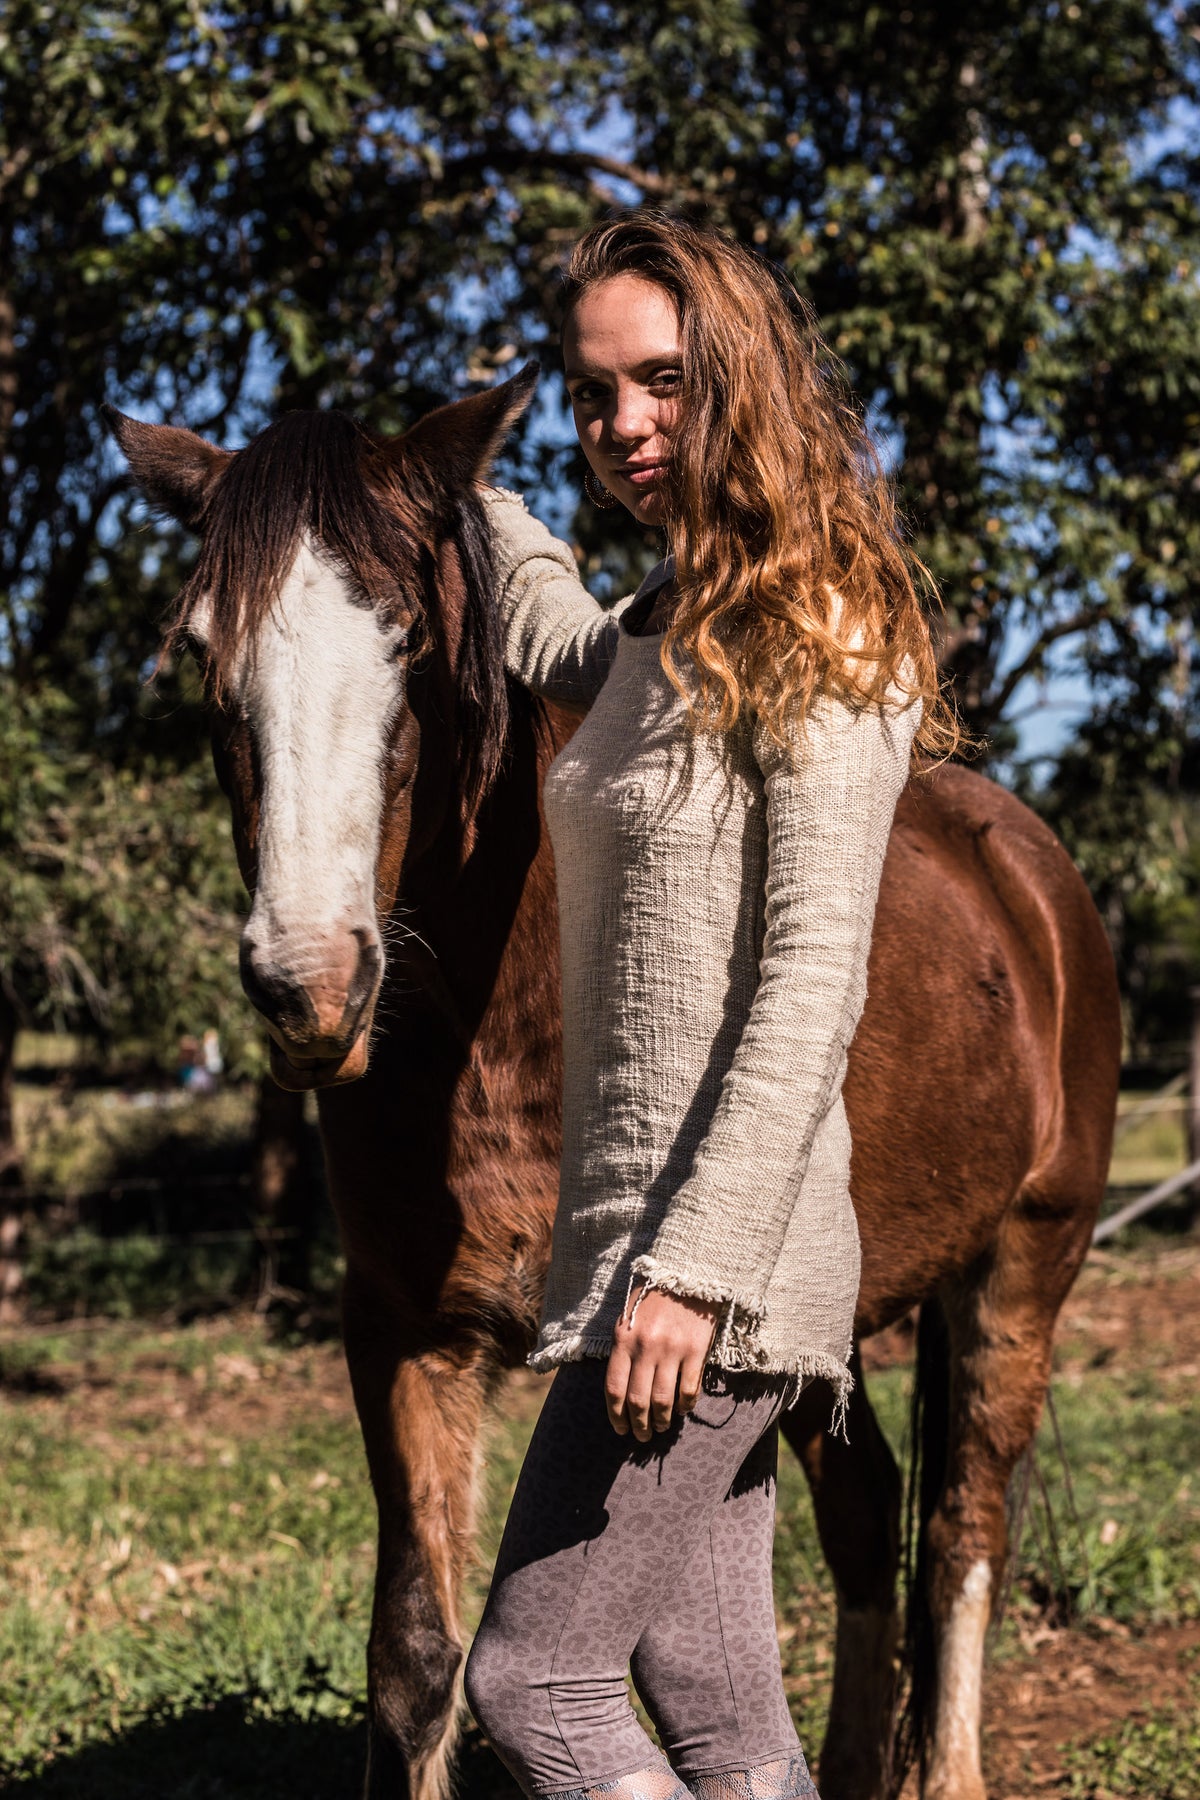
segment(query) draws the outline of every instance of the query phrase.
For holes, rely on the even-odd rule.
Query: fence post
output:
[[[256,1108],[252,1182],[255,1223],[260,1239],[258,1311],[266,1311],[276,1300],[293,1306],[306,1296],[310,1281],[312,1240],[316,1213],[316,1195],[308,1151],[304,1094],[282,1090],[268,1073],[260,1077]]]

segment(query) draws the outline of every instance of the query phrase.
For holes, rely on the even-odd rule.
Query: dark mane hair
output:
[[[382,475],[386,442],[340,411],[295,411],[274,422],[231,459],[204,509],[200,554],[167,625],[166,649],[187,638],[189,613],[202,595],[208,601],[210,620],[201,656],[210,690],[220,702],[235,657],[272,610],[303,535],[309,532],[342,571],[362,604],[417,628],[420,658],[443,641],[436,548],[448,538],[454,543],[465,586],[457,669],[457,776],[465,807],[473,812],[500,770],[507,738],[508,707],[491,544],[481,504],[472,487],[448,496],[436,487],[436,471],[425,458],[414,458],[401,481],[392,466],[377,486],[370,479],[374,462]]]

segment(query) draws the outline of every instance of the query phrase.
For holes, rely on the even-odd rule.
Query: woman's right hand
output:
[[[605,1384],[606,1407],[614,1430],[622,1436],[631,1431],[639,1442],[648,1442],[653,1432],[667,1431],[676,1413],[686,1415],[695,1405],[715,1328],[718,1307],[713,1304],[656,1290],[647,1293],[635,1288],[629,1306],[615,1325]]]

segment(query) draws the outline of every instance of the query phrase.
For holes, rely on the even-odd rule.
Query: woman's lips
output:
[[[657,482],[665,472],[667,466],[665,462],[659,462],[654,464],[626,466],[618,472],[635,486],[639,487],[650,486]]]

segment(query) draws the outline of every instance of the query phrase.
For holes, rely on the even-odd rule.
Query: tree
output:
[[[1008,712],[1049,658],[1077,655],[1104,703],[1151,730],[1162,648],[1186,618],[1200,571],[1200,299],[1196,148],[1197,30],[1192,11],[1138,0],[820,3],[816,0],[474,4],[469,0],[307,0],[222,9],[176,0],[149,9],[126,0],[11,0],[0,26],[0,669],[19,730],[48,729],[47,767],[67,770],[92,820],[153,761],[150,812],[184,783],[199,806],[203,734],[194,686],[172,669],[147,693],[159,614],[177,587],[190,547],[174,527],[148,533],[98,421],[102,400],[236,441],[280,406],[342,404],[389,429],[539,343],[554,360],[553,286],[570,238],[615,203],[671,204],[706,215],[780,262],[813,300],[892,457],[913,536],[948,602],[947,663],[968,721],[1005,747]],[[597,562],[617,572],[644,551],[583,511],[577,524]],[[552,434],[525,447],[523,475],[549,489],[566,465]],[[9,962],[23,1007],[52,1003],[47,970]],[[71,913],[80,957],[94,967],[100,902]],[[151,962],[136,1010],[154,1014],[161,967]],[[191,854],[164,828],[155,853],[167,859]],[[203,933],[176,948],[203,966]],[[24,822],[4,852],[22,863]]]
[[[1200,232],[1194,148],[1181,129],[1197,96],[1195,15],[1129,0],[1058,6],[1023,1],[832,5],[784,4],[587,9],[595,39],[619,59],[637,166],[683,201],[704,204],[790,271],[810,297],[892,450],[906,513],[950,607],[949,661],[968,720],[986,730],[1001,721],[1023,676],[1038,670],[1054,644],[1089,633],[1104,644],[1184,611],[1200,570],[1195,422],[1200,415]]]
[[[144,532],[145,517],[99,424],[102,402],[177,418],[222,438],[252,431],[275,405],[374,401],[397,423],[445,395],[435,371],[457,367],[461,328],[452,316],[462,230],[482,239],[504,204],[495,188],[446,207],[426,195],[447,146],[479,143],[517,107],[547,120],[564,91],[548,74],[539,26],[555,9],[502,19],[494,39],[447,7],[274,4],[225,12],[178,0],[153,8],[72,0],[14,0],[0,19],[0,768],[7,799],[0,818],[0,1177],[17,1176],[10,1102],[17,1023],[38,1017],[111,1036],[132,1033],[165,1051],[183,1023],[216,1016],[243,1051],[250,1017],[237,996],[234,908],[237,886],[225,813],[210,772],[196,684],[185,669],[164,668],[150,689],[160,617],[187,567],[191,547],[173,526]],[[275,1208],[294,1171],[297,1116],[260,1104],[259,1210]],[[0,1256],[8,1257],[16,1214],[0,1216]]]
[[[260,418],[265,404],[348,403],[395,422],[445,393],[452,369],[483,374],[536,326],[566,238],[620,196],[699,207],[784,264],[809,293],[893,449],[909,517],[953,609],[952,665],[971,716],[989,725],[1051,645],[1108,617],[1119,632],[1139,608],[1160,616],[1181,604],[1197,573],[1194,412],[1200,404],[1195,160],[1179,130],[1196,95],[1196,36],[1187,14],[1132,0],[1049,7],[1033,0],[899,6],[737,3],[551,6],[267,5],[221,14],[189,5],[102,7],[76,2],[12,7],[2,53],[7,292],[0,302],[0,435],[10,491],[5,567],[14,658],[65,650],[117,487],[94,421],[100,394],[220,430]],[[99,577],[111,589],[131,572],[111,528]],[[629,141],[625,158],[582,147],[600,120]],[[1014,668],[1003,663],[1014,626],[1032,637]]]
[[[1197,691],[1182,657],[1165,650],[1158,668],[1146,672],[1146,692],[1132,697],[1127,690],[1095,712],[1061,756],[1047,781],[1029,797],[1060,835],[1084,875],[1104,919],[1117,960],[1130,1060],[1175,1070],[1187,1063],[1193,1006],[1191,995],[1200,972],[1200,735],[1197,731]]]

